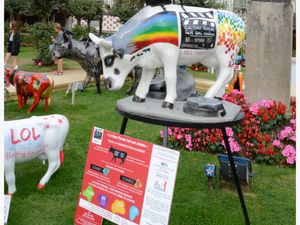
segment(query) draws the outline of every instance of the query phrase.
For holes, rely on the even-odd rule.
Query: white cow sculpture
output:
[[[245,35],[245,26],[241,18],[231,12],[220,10],[176,5],[170,4],[171,5],[157,6],[153,7],[149,6],[145,7],[120,28],[116,33],[106,39],[100,38],[90,33],[90,37],[93,42],[100,47],[100,54],[103,61],[103,70],[105,81],[105,86],[111,90],[116,90],[121,88],[130,70],[137,66],[141,66],[143,69],[142,78],[134,96],[133,101],[140,102],[144,101],[156,68],[164,67],[167,91],[163,106],[172,109],[176,96],[176,65],[186,65],[200,62],[206,66],[216,68],[218,75],[217,79],[213,86],[208,90],[205,96],[210,97],[219,96],[225,86],[233,77],[233,73],[234,61],[242,41]]]
[[[57,114],[45,116],[34,116],[27,119],[8,121],[4,121],[4,165],[5,177],[8,187],[8,194],[12,195],[16,191],[15,178],[15,164],[29,161],[35,158],[43,160],[48,159],[48,169],[46,173],[40,181],[37,188],[41,189],[47,183],[54,172],[59,168],[62,163],[64,158],[63,149],[63,145],[69,130],[69,124],[68,120],[65,116]]]

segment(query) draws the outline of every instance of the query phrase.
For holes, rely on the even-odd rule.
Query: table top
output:
[[[146,101],[142,103],[132,102],[132,95],[123,99],[118,100],[116,104],[116,109],[122,116],[126,118],[144,122],[154,124],[166,126],[184,127],[195,128],[217,128],[230,127],[242,122],[244,117],[244,113],[239,106],[229,102],[223,100],[223,104],[227,114],[223,117],[219,116],[211,117],[196,116],[184,113],[183,110],[184,101],[175,101],[173,109],[166,108],[162,108],[163,99],[146,98]]]

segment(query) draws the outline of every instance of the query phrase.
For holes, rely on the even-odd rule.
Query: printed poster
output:
[[[179,158],[179,152],[126,136],[99,128],[94,127],[92,131],[90,144],[86,163],[82,185],[75,217],[75,224],[101,224],[103,217],[117,224],[130,225],[168,224]]]

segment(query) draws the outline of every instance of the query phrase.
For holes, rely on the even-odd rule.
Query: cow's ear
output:
[[[122,59],[123,58],[125,53],[124,49],[114,49],[113,51],[114,55],[115,55],[121,58]]]

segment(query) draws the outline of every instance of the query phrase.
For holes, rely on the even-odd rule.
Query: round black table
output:
[[[220,128],[222,132],[230,163],[235,184],[239,197],[245,220],[246,225],[250,224],[250,222],[247,211],[236,170],[236,169],[225,128],[234,126],[242,122],[244,118],[244,113],[239,106],[223,100],[223,104],[227,114],[223,117],[219,116],[215,117],[208,117],[194,116],[183,112],[183,101],[175,101],[173,110],[166,108],[162,108],[162,101],[164,100],[158,99],[146,98],[146,101],[142,103],[137,103],[132,101],[132,95],[126,98],[118,100],[116,105],[116,109],[123,117],[120,133],[124,135],[126,128],[128,119],[130,119],[148,123],[166,126],[190,128]]]

